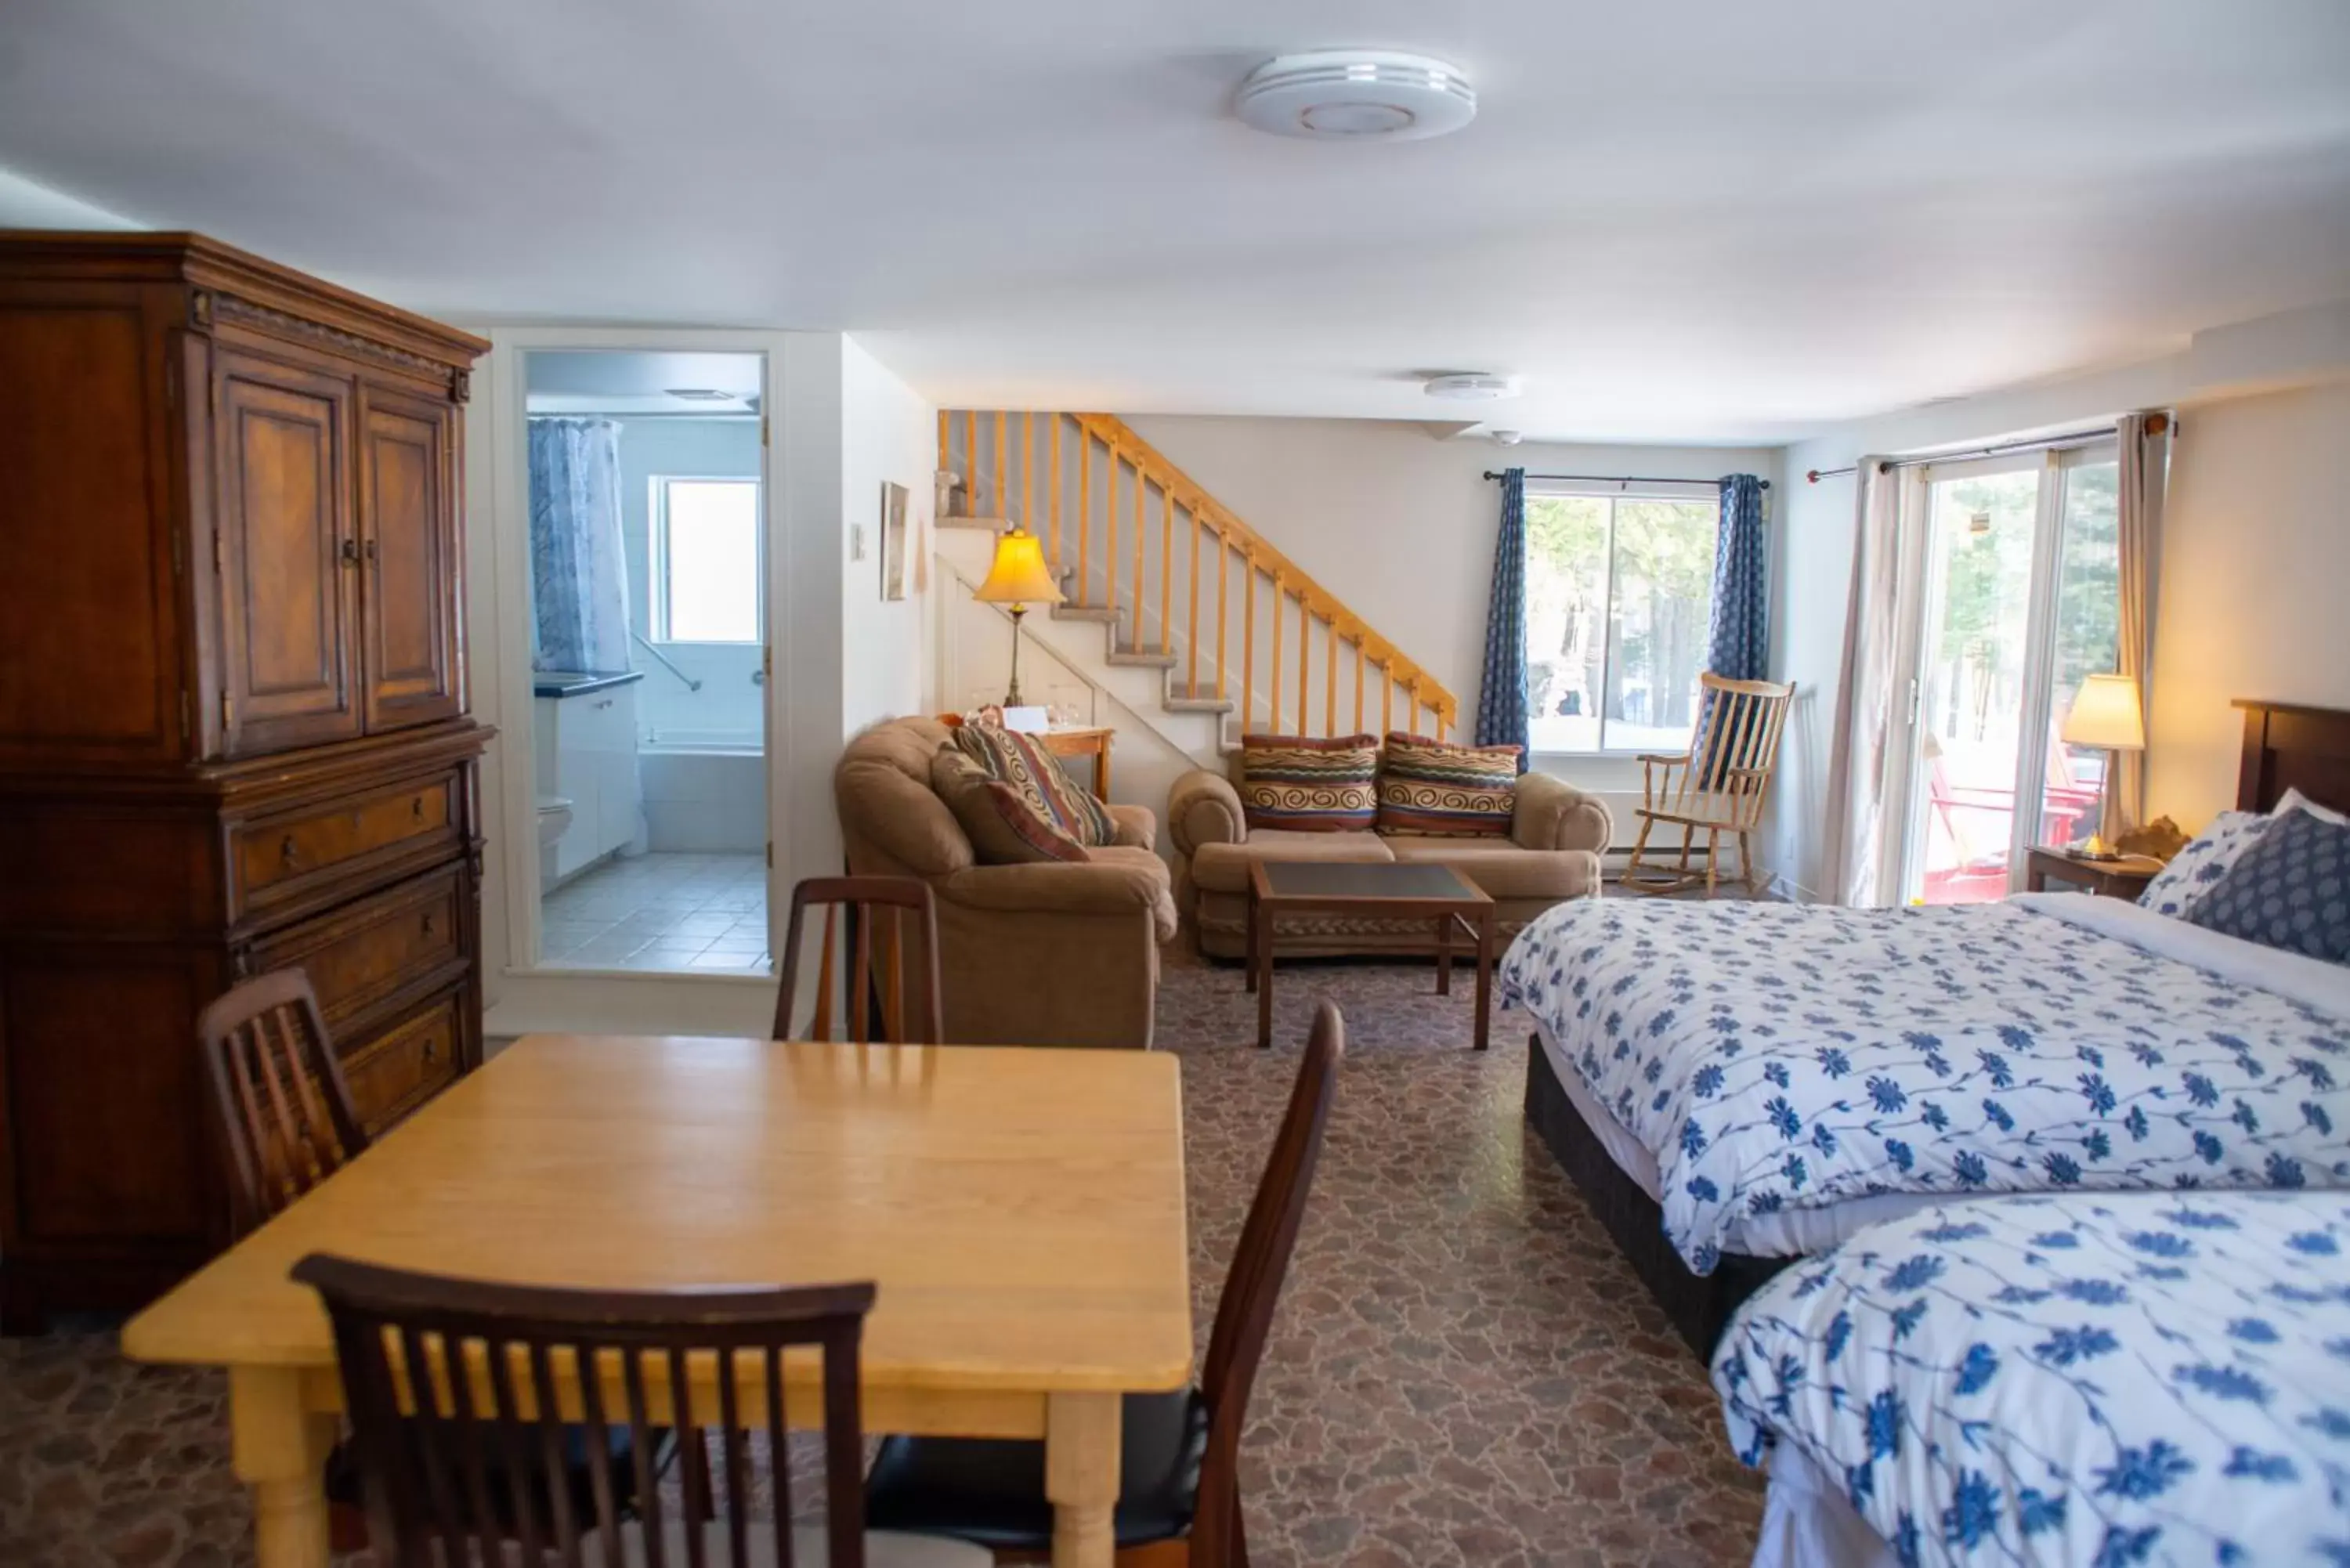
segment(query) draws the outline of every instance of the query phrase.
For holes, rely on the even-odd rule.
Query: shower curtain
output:
[[[535,597],[533,668],[542,670],[618,672],[631,669],[627,614],[628,589],[619,497],[619,425],[598,419],[534,418],[529,421],[530,535]]]

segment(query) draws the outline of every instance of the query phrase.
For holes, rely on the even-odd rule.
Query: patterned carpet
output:
[[[1438,999],[1430,966],[1336,963],[1284,966],[1276,987],[1276,1051],[1253,1051],[1254,1008],[1236,969],[1170,965],[1159,1001],[1159,1042],[1184,1055],[1196,1281],[1202,1338],[1316,998],[1329,995],[1347,1013],[1350,1051],[1312,1205],[1253,1402],[1243,1454],[1253,1559],[1262,1568],[1329,1563],[1527,1568],[1534,1564],[1733,1565],[1749,1558],[1760,1514],[1761,1485],[1731,1459],[1707,1381],[1522,1121],[1525,1033],[1521,1017],[1498,1016],[1491,1053],[1469,1053],[1470,986]],[[0,1342],[0,1564],[207,1564],[250,1561],[248,1511],[228,1469],[223,1386],[216,1376],[130,1367],[117,1357],[108,1325],[88,1324],[35,1341]]]

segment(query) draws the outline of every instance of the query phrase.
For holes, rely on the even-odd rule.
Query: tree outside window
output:
[[[1635,497],[1538,495],[1526,498],[1529,733],[1535,753],[1681,751],[1690,744],[1709,626],[1718,511],[1714,502]]]

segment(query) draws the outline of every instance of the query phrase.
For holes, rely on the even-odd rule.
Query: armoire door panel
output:
[[[403,399],[373,388],[362,388],[360,410],[361,471],[359,528],[362,545],[367,722],[370,732],[453,717],[463,710],[456,586],[457,556],[451,406]]]
[[[223,355],[216,392],[220,496],[215,520],[220,535],[222,650],[223,728],[230,754],[250,754],[344,738],[360,733],[362,713],[353,690],[356,584],[359,547],[351,524],[348,458],[351,383],[243,356]]]
[[[179,749],[172,566],[149,399],[159,369],[140,299],[121,290],[76,295],[31,288],[0,301],[0,390],[24,389],[0,424],[0,480],[5,488],[7,524],[0,528],[0,620],[10,655],[0,660],[0,758],[31,755],[113,760],[172,756]]]

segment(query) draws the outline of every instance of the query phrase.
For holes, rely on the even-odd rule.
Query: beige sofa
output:
[[[1180,778],[1170,794],[1169,829],[1178,859],[1179,898],[1193,918],[1201,951],[1211,957],[1244,959],[1250,867],[1258,859],[1357,862],[1434,862],[1455,867],[1496,901],[1499,929],[1504,941],[1542,911],[1565,899],[1598,896],[1601,854],[1611,839],[1612,821],[1605,803],[1552,776],[1529,774],[1517,782],[1510,836],[1454,837],[1366,832],[1325,833],[1248,828],[1235,784],[1223,774],[1199,769]],[[1326,916],[1284,920],[1275,940],[1276,956],[1331,956],[1397,950],[1428,951],[1431,940],[1424,925]]]
[[[877,724],[850,742],[835,769],[836,798],[850,873],[918,877],[931,885],[938,907],[945,1034],[951,1043],[1147,1047],[1151,1042],[1159,943],[1172,938],[1178,923],[1168,868],[1154,849],[1156,820],[1147,808],[1112,805],[1121,833],[1118,846],[1090,850],[1088,864],[979,865],[966,834],[930,784],[932,759],[951,740],[945,725],[913,717]]]

